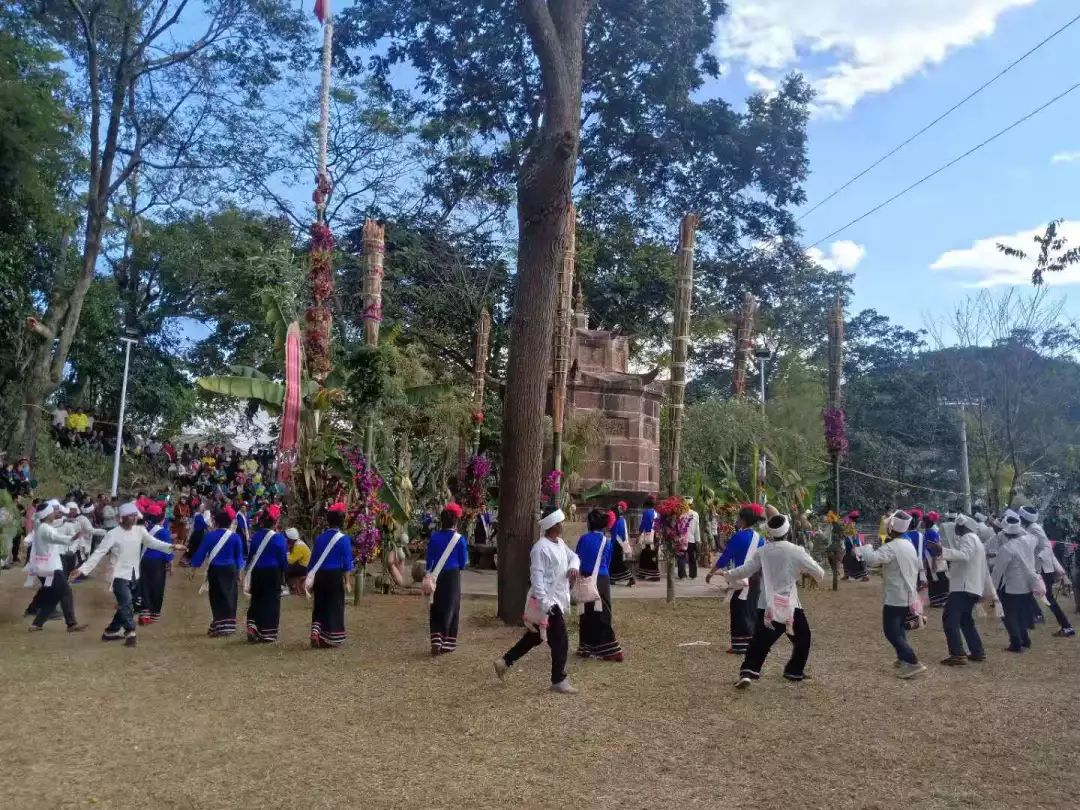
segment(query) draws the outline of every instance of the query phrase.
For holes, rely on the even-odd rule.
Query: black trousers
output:
[[[608,576],[597,576],[597,589],[601,598],[601,608],[596,608],[593,603],[587,603],[579,617],[579,655],[601,658],[611,658],[623,654],[614,631],[612,619],[611,586]]]
[[[978,656],[984,655],[984,647],[972,615],[974,607],[978,604],[980,597],[976,594],[955,591],[950,593],[946,602],[943,615],[943,627],[946,637],[949,655],[953,657],[962,657],[966,655],[965,642],[971,655]]]
[[[1010,594],[1002,591],[999,593],[1004,613],[1004,624],[1009,635],[1010,649],[1014,651],[1019,651],[1032,646],[1028,631],[1031,618],[1031,607],[1033,601],[1030,593]]]
[[[771,622],[767,627],[764,618],[765,610],[759,609],[754,634],[740,672],[741,677],[747,677],[756,680],[760,678],[762,667],[774,643],[786,633],[786,625]],[[790,680],[799,681],[805,679],[805,668],[810,654],[811,638],[810,628],[804,612],[801,608],[794,609],[793,632],[789,637],[793,644],[792,655],[784,669],[784,677]]]
[[[138,589],[140,597],[139,618],[142,623],[148,624],[160,620],[166,584],[168,561],[161,559],[149,559],[143,558],[140,563],[140,572]]]
[[[549,614],[549,624],[547,630],[547,643],[551,650],[551,684],[560,683],[566,679],[566,667],[569,645],[565,619],[560,607],[556,604]],[[544,642],[539,631],[527,631],[522,637],[503,657],[507,666],[511,666],[530,651]]]
[[[53,571],[52,585],[45,586],[45,577],[38,577],[43,586],[35,597],[37,609],[33,624],[39,627],[43,626],[51,613],[59,605],[63,613],[65,624],[70,627],[77,623],[75,615],[73,594],[65,574],[62,570]]]
[[[760,593],[760,577],[756,575],[749,580],[749,592],[746,600],[740,599],[738,592],[734,595],[729,605],[731,649],[734,653],[744,654],[748,651],[754,632],[757,616],[757,605]]]
[[[456,650],[457,644],[461,595],[461,569],[444,569],[437,579],[433,602],[429,609],[430,644],[433,652],[449,653]]]
[[[1059,605],[1054,594],[1054,588],[1055,578],[1054,574],[1041,573],[1045,585],[1046,591],[1046,598],[1050,603],[1049,607],[1059,624],[1062,630],[1071,629],[1071,624],[1063,611]]]
[[[678,579],[686,578],[688,569],[690,579],[696,579],[698,572],[697,550],[699,546],[695,543],[689,543],[685,553],[677,555]]]
[[[272,642],[277,641],[280,621],[281,591],[284,569],[275,568],[256,568],[251,571],[250,599],[246,617],[246,627],[248,640],[254,642]]]
[[[215,636],[232,635],[236,628],[237,586],[237,570],[235,566],[209,566],[208,571],[209,598],[212,614],[212,619],[208,629],[208,635]]]
[[[909,664],[915,664],[919,662],[917,656],[907,639],[906,632],[911,614],[909,607],[903,606],[883,605],[882,620],[884,634],[889,642],[894,648],[899,661]]]

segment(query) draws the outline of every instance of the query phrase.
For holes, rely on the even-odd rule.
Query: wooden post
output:
[[[490,314],[485,306],[481,313],[477,326],[475,346],[473,412],[472,416],[473,430],[472,451],[473,455],[478,455],[481,435],[481,429],[484,419],[484,400],[486,381],[486,373],[491,327],[492,323]]]
[[[565,218],[565,248],[558,276],[557,298],[553,334],[552,369],[552,442],[553,446],[552,469],[561,471],[562,459],[562,446],[571,338],[572,296],[576,249],[576,208],[571,203],[567,208]],[[552,494],[550,506],[554,508],[558,505],[558,495]]]
[[[363,283],[362,314],[365,344],[375,349],[379,342],[379,333],[382,316],[382,284],[384,272],[385,242],[385,227],[373,220],[367,219],[363,227],[363,241],[365,272]],[[368,417],[366,435],[365,452],[369,465],[374,462],[374,415]]]
[[[687,214],[682,218],[677,259],[675,297],[672,338],[670,396],[671,418],[669,457],[669,494],[678,495],[681,466],[681,447],[690,325],[693,285],[694,250],[699,219],[696,214]],[[675,560],[672,552],[666,561],[667,603],[674,603],[674,574]]]

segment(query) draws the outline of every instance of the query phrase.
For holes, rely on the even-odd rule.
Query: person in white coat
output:
[[[1004,539],[994,560],[991,573],[993,586],[1001,601],[1004,613],[1004,622],[1009,635],[1009,646],[1005,651],[1019,653],[1031,647],[1029,632],[1034,591],[1041,589],[1042,581],[1027,558],[1028,548],[1023,539],[1025,533],[1018,515],[1010,510],[1006,512],[1002,519]]]
[[[185,547],[160,541],[148,532],[145,527],[136,523],[139,513],[134,503],[125,503],[119,509],[120,525],[107,533],[89,559],[79,568],[72,572],[72,576],[89,576],[107,555],[112,558],[112,572],[111,587],[117,606],[113,617],[100,638],[104,641],[124,639],[126,646],[136,647],[136,634],[133,604],[138,585],[141,558],[144,547],[164,552],[183,551]]]
[[[970,517],[962,514],[957,516],[952,544],[942,549],[942,557],[950,563],[950,590],[943,614],[943,624],[949,655],[942,663],[948,666],[964,665],[969,661],[982,663],[986,659],[984,646],[973,618],[973,610],[980,600],[988,595],[995,602],[996,596],[991,580],[984,547],[978,535],[978,523]]]
[[[580,562],[577,556],[560,537],[565,515],[561,510],[556,510],[540,519],[539,526],[543,534],[533,545],[530,555],[530,571],[531,589],[526,610],[526,633],[508,652],[494,662],[496,674],[501,680],[513,664],[534,648],[542,644],[545,636],[551,651],[551,690],[561,694],[573,694],[578,692],[569,682],[565,671],[569,647],[565,618],[570,612],[570,587],[576,580],[580,570]]]
[[[1067,638],[1075,636],[1075,631],[1062,609],[1059,605],[1053,592],[1055,580],[1065,576],[1065,571],[1055,556],[1047,535],[1039,520],[1039,511],[1030,505],[1019,508],[1018,513],[1026,533],[1024,540],[1025,545],[1032,555],[1032,563],[1036,573],[1040,575],[1045,587],[1045,599],[1061,628],[1052,635]],[[1035,603],[1039,614],[1043,613]]]
[[[42,586],[34,600],[35,616],[29,630],[33,632],[39,632],[56,607],[60,605],[68,632],[79,632],[85,630],[87,625],[78,623],[75,615],[73,595],[65,575],[61,558],[62,551],[69,548],[76,532],[75,526],[62,524],[63,510],[57,502],[47,502],[34,516],[35,524],[28,556],[26,585],[32,587],[35,576]]]
[[[786,633],[793,642],[792,656],[784,667],[783,677],[790,681],[802,681],[807,677],[805,671],[811,649],[811,629],[798,597],[797,582],[804,572],[819,582],[824,578],[824,570],[803,547],[790,543],[791,525],[786,515],[778,514],[770,518],[766,525],[767,543],[743,564],[724,574],[729,587],[760,572],[762,580],[755,629],[735,687],[742,690],[760,678],[763,665],[774,643]]]
[[[904,539],[914,518],[904,511],[897,511],[887,519],[887,535],[885,544],[876,550],[866,545],[856,546],[856,553],[867,566],[882,568],[884,587],[882,619],[884,635],[896,652],[897,677],[907,679],[926,671],[907,639],[906,622],[909,612],[922,617],[922,607],[918,589],[919,576],[922,566],[917,548]]]
[[[695,581],[698,571],[698,562],[697,557],[701,541],[700,517],[698,512],[693,509],[693,498],[686,498],[686,502],[689,508],[685,540],[685,551],[677,555],[677,573],[679,579],[689,578]]]

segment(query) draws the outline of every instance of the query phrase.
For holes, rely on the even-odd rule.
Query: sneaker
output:
[[[506,674],[509,669],[509,667],[503,658],[495,659],[494,665],[495,673],[500,681],[504,680]]]
[[[1018,647],[1010,646],[1004,649],[1006,652],[1017,653],[1024,653],[1024,647]]]
[[[1055,637],[1059,637],[1068,638],[1072,637],[1076,635],[1076,630],[1070,627],[1068,628],[1064,628],[1057,631],[1052,634]]]
[[[569,681],[564,679],[564,680],[551,686],[551,691],[561,694],[570,695],[577,694],[578,690],[569,683]]]
[[[106,630],[101,637],[101,641],[114,641],[123,639],[124,634],[121,630],[111,631]]]
[[[968,660],[966,656],[961,655],[959,656],[950,656],[942,660],[940,664],[947,666],[959,666],[966,665]]]
[[[743,690],[749,687],[752,683],[752,679],[743,675],[735,684],[735,688],[739,690]]]
[[[127,647],[135,647],[137,643],[137,638],[135,633],[131,632],[125,637],[124,644]]]
[[[979,653],[981,654],[969,654],[966,659],[970,662],[974,662],[978,663],[985,662],[986,658],[985,654]]]
[[[43,627],[35,624],[31,624],[28,628],[28,632],[39,632],[43,631]]]
[[[927,668],[924,664],[920,663],[911,664],[903,663],[897,677],[901,679],[910,679],[926,671]]]
[[[67,632],[71,633],[74,632],[82,632],[88,629],[88,625],[76,623],[77,624],[67,625]]]

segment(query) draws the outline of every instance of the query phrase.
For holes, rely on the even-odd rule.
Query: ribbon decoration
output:
[[[291,479],[292,469],[295,462],[301,401],[301,341],[299,324],[294,321],[288,328],[285,345],[285,394],[283,406],[278,455],[278,482],[286,483]]]

